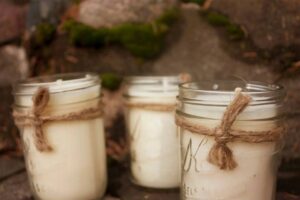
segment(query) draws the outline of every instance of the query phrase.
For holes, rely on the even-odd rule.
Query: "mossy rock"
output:
[[[206,0],[181,0],[185,3],[195,3],[201,5],[203,5],[205,1]]]
[[[152,58],[158,55],[161,51],[163,47],[164,38],[170,27],[176,20],[178,16],[178,9],[166,11],[164,15],[159,18],[151,23],[131,23],[123,24],[116,26],[112,28],[100,28],[96,29],[81,23],[73,20],[67,21],[63,24],[64,30],[66,31],[70,41],[73,44],[80,47],[91,47],[98,48],[104,45],[109,44],[118,44],[124,47],[129,50],[132,54],[138,57],[145,58]]]
[[[227,26],[226,27],[227,34],[228,34],[230,39],[233,40],[242,40],[245,36],[244,32],[241,28],[240,26],[233,24],[231,24]]]
[[[69,39],[72,44],[78,46],[85,46],[100,47],[105,44],[105,40],[107,39],[108,31],[107,29],[95,29],[91,27],[85,25],[72,20],[64,22],[64,28],[68,33]]]
[[[211,25],[219,27],[224,28],[230,40],[241,40],[245,38],[245,36],[244,32],[240,26],[236,24],[232,23],[228,17],[220,13],[213,11],[203,12],[204,19],[205,18]]]
[[[79,4],[83,1],[81,0],[71,0],[71,3],[75,4]]]
[[[205,13],[204,14],[204,15],[207,20],[211,25],[218,26],[227,26],[231,24],[229,18],[226,16],[216,12],[211,12],[213,11]]]
[[[101,85],[105,88],[113,91],[119,89],[120,86],[122,82],[122,77],[119,76],[113,73],[104,73],[100,75],[101,81],[102,81]]]
[[[160,53],[161,48],[162,50],[163,37],[164,33],[160,31],[156,31],[155,28],[148,24],[138,24],[140,25],[126,24],[128,25],[123,25],[112,31],[115,40],[120,43],[134,55],[139,57],[146,58],[151,58],[155,56]]]
[[[38,25],[37,24],[35,32],[33,34],[31,39],[31,43],[33,47],[41,47],[45,45],[48,45],[54,39],[56,32],[56,28],[53,24],[47,23],[42,23]]]

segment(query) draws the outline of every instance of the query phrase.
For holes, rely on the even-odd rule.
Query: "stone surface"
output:
[[[123,112],[123,106],[124,108],[123,101],[123,90],[121,89],[114,92],[107,90],[104,89],[103,92],[103,104],[105,105],[104,108],[104,115],[105,127],[113,127],[114,125],[114,123],[120,114],[121,115]]]
[[[86,0],[81,3],[79,9],[78,20],[84,23],[93,27],[112,27],[112,26],[128,22],[150,22],[163,14],[165,10],[172,8],[176,5],[177,0],[121,0]]]
[[[12,175],[25,170],[24,162],[20,159],[13,159],[8,157],[4,158],[1,158],[0,156],[0,180],[2,180],[7,178]]]
[[[299,200],[300,198],[299,196],[293,195],[286,193],[279,193],[277,196],[277,200]]]
[[[143,62],[133,56],[127,51],[117,46],[104,47],[100,49],[76,48],[70,46],[65,38],[57,38],[51,46],[47,48],[47,58],[43,55],[36,55],[38,54],[42,54],[45,52],[39,51],[35,56],[39,58],[36,59],[35,66],[32,71],[32,75],[36,75],[50,73],[60,73],[89,71],[101,73],[104,72],[113,72],[122,75],[137,74],[149,72],[150,68],[142,66]]]
[[[268,65],[257,62],[258,63],[248,63],[244,62],[238,57],[234,55],[230,55],[224,46],[231,46],[227,41],[223,41],[222,37],[220,37],[216,29],[210,26],[204,19],[199,16],[199,11],[197,8],[190,7],[186,8],[183,8],[182,16],[182,20],[178,25],[174,31],[175,32],[181,34],[176,38],[175,34],[170,39],[169,47],[159,58],[151,63],[155,74],[171,74],[185,72],[191,73],[194,80],[227,79],[240,79],[273,82],[275,75]]]
[[[0,19],[0,44],[10,42],[17,39],[20,39],[25,30],[26,24],[25,18],[27,11],[27,6],[25,5],[16,5],[7,0],[3,0],[1,1],[0,2],[0,14],[1,12]]]
[[[11,106],[13,102],[11,87],[7,86],[0,86],[0,95],[1,99],[0,110],[1,115],[0,116],[0,153],[2,152],[14,150],[18,150],[18,146],[15,144],[18,144],[18,134],[17,129],[14,125],[14,123],[11,114]]]
[[[25,50],[24,48],[12,45],[7,45],[1,48],[0,49],[0,85],[10,85],[18,81],[27,77],[29,73],[29,68]]]
[[[257,47],[269,49],[278,46],[285,46],[300,45],[300,40],[299,36],[300,32],[300,1],[296,0],[280,0],[276,1],[264,0],[246,0],[242,1],[230,0],[217,0],[212,2],[211,8],[215,9],[228,16],[235,22],[243,27],[254,42]]]
[[[38,24],[45,21],[49,23],[56,24],[59,22],[60,18],[64,12],[72,2],[72,0],[31,0],[30,2],[28,15],[27,16],[27,27],[30,29],[34,27]]]
[[[51,47],[51,54],[48,69],[40,65],[36,70],[36,74],[42,74],[47,71],[54,72],[88,71],[103,72],[113,72],[122,75],[162,74],[173,74],[186,71],[193,74],[195,80],[215,78],[234,78],[232,75],[243,78],[269,81],[273,81],[276,74],[274,74],[269,66],[258,62],[254,63],[248,63],[244,62],[237,56],[230,55],[223,46],[230,46],[230,43],[225,43],[219,35],[216,29],[212,27],[204,20],[199,15],[199,10],[192,8],[183,8],[181,15],[181,19],[173,28],[167,38],[167,46],[159,57],[153,60],[141,60],[136,58],[131,55],[127,51],[116,46],[110,46],[99,49],[75,48],[69,46],[65,38],[58,38]]]
[[[17,129],[14,125],[11,113],[12,112],[11,107],[13,103],[12,89],[12,85],[19,81],[28,77],[29,73],[29,65],[27,60],[26,53],[23,47],[12,45],[7,45],[0,47],[0,95],[1,99],[0,112],[0,152],[19,149],[19,139]]]
[[[0,199],[7,200],[32,200],[32,197],[29,186],[26,173],[24,172],[19,174],[18,174],[0,183]]]
[[[136,186],[131,183],[128,176],[123,176],[122,184],[120,189],[118,193],[120,193],[119,194],[123,200],[179,200],[179,191],[178,189],[168,190],[163,190],[147,189]]]
[[[281,84],[286,88],[286,96],[283,110],[285,114],[284,113],[287,129],[288,127],[288,134],[286,138],[285,151],[285,155],[284,153],[285,158],[290,158],[288,159],[296,158],[296,157],[300,158],[300,136],[299,138],[300,125],[300,82],[299,78],[295,77],[293,78],[287,78],[283,79],[280,83]]]

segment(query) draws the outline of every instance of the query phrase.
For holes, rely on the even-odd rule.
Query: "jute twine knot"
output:
[[[125,106],[129,107],[130,108],[137,108],[151,111],[168,112],[175,111],[176,107],[176,103],[172,104],[152,103],[148,103],[136,102],[125,101]]]
[[[77,112],[71,112],[66,114],[54,116],[45,114],[45,110],[49,102],[50,96],[48,88],[41,87],[37,89],[37,90],[32,99],[33,101],[33,106],[31,111],[27,112],[22,112],[15,109],[13,111],[13,115],[16,125],[22,127],[29,126],[33,126],[35,129],[35,145],[38,150],[42,152],[50,152],[54,150],[49,143],[44,133],[43,127],[45,123],[49,122],[58,121],[64,121],[83,120],[94,119],[102,116],[102,112],[101,108],[102,106],[100,100],[96,107],[91,108],[87,108]]]
[[[254,143],[270,142],[275,141],[281,139],[284,132],[284,127],[277,127],[271,130],[267,131],[252,131],[236,130],[232,129],[232,126],[239,114],[248,106],[251,101],[251,97],[242,93],[240,88],[235,89],[235,97],[232,102],[228,105],[221,121],[221,124],[214,129],[210,129],[204,126],[199,124],[195,124],[189,121],[177,114],[176,117],[176,124],[181,127],[193,133],[201,134],[202,135],[211,136],[215,138],[215,143],[211,149],[208,155],[208,162],[219,167],[220,169],[225,170],[231,170],[235,169],[238,165],[234,159],[233,154],[231,150],[227,145],[227,143],[235,141]]]

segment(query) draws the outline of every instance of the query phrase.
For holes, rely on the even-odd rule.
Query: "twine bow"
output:
[[[217,166],[223,170],[232,170],[238,166],[234,158],[233,154],[231,150],[227,145],[227,143],[235,141],[254,143],[269,142],[281,139],[283,132],[283,127],[277,127],[271,130],[267,131],[252,131],[236,130],[232,129],[232,126],[238,116],[249,104],[251,100],[250,96],[242,94],[241,89],[237,88],[235,91],[235,97],[229,105],[224,113],[221,124],[214,129],[210,129],[202,125],[192,123],[177,114],[176,117],[176,124],[181,127],[193,133],[197,133],[202,135],[213,136],[215,139],[215,143],[211,149],[208,155],[208,161],[212,164]]]
[[[45,115],[45,110],[48,104],[50,97],[48,88],[40,87],[32,98],[33,102],[33,106],[32,111],[27,113],[18,111],[17,109],[13,109],[13,116],[15,120],[16,125],[21,127],[28,126],[33,126],[35,129],[35,144],[37,149],[42,152],[48,152],[53,151],[53,149],[48,142],[43,129],[44,124],[49,122],[58,121],[64,121],[83,120],[94,119],[102,116],[101,103],[98,104],[97,107],[84,109],[80,111],[76,112],[69,112],[71,113],[55,116]]]

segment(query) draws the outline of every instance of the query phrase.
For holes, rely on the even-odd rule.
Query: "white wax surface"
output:
[[[166,97],[166,98],[170,97],[174,97],[178,95],[178,86],[171,83],[169,85],[167,82],[163,85],[133,85],[127,88],[127,93],[129,96],[136,97],[155,97],[162,98]]]
[[[98,98],[100,94],[100,85],[96,85],[91,87],[83,89],[75,90],[67,92],[52,93],[49,101],[48,106],[52,106],[52,105],[56,106],[66,104],[72,104]],[[31,107],[33,104],[31,95],[24,95],[22,96],[17,96],[19,97],[15,99],[15,104],[19,106],[22,106]]]
[[[135,108],[130,108],[127,113],[127,122],[129,131],[131,158],[132,158],[131,165],[132,178],[135,183],[142,186],[153,188],[172,188],[179,187],[180,183],[180,164],[179,137],[176,132],[176,126],[174,120],[174,112],[165,112],[153,111]],[[169,104],[175,104],[176,102],[175,96],[171,97],[162,97],[137,99],[131,98],[130,101],[135,102]]]
[[[182,175],[182,199],[189,200],[272,200],[275,198],[274,193],[274,189],[276,182],[276,172],[278,163],[278,148],[274,142],[256,144],[236,142],[227,144],[233,152],[234,158],[238,165],[238,167],[231,171],[221,170],[207,161],[208,154],[212,146],[215,142],[213,138],[192,133],[186,130],[181,129],[182,161],[183,172]],[[269,130],[275,127],[275,121],[269,118],[276,116],[277,108],[275,105],[268,105],[264,106],[249,106],[233,125],[234,129],[261,131]],[[202,117],[212,118],[210,119],[192,119],[191,121],[195,123],[204,125],[210,128],[214,128],[220,124],[220,120],[215,120],[221,118],[225,109],[218,107],[189,105],[184,108],[184,113],[194,114],[198,113]],[[253,119],[264,119],[263,121],[255,120]]]
[[[27,169],[31,182],[31,186],[35,192],[36,198],[46,200],[89,200],[98,199],[102,197],[105,191],[107,181],[106,172],[106,160],[103,124],[102,118],[88,120],[66,121],[46,123],[43,127],[44,133],[54,150],[53,152],[41,152],[37,150],[34,141],[34,128],[30,127],[25,127],[21,132],[23,138]],[[77,91],[58,93],[50,97],[50,106],[45,113],[51,115],[57,115],[66,113],[79,111],[83,109],[96,106],[98,101],[95,97],[99,96],[99,87],[95,87]],[[30,97],[24,97],[19,99],[19,105],[26,105],[30,104]],[[84,101],[80,103],[66,104],[65,103]]]

